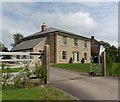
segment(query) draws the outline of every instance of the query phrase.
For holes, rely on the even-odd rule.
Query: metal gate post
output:
[[[104,52],[102,52],[102,72],[103,76],[106,76],[106,53]]]
[[[48,84],[47,83],[49,80],[49,72],[50,58],[50,46],[49,45],[45,45],[44,48],[44,66],[46,73],[45,77],[44,84]]]

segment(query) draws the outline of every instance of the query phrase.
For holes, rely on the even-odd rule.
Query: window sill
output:
[[[87,47],[82,47],[85,49],[87,49]]]
[[[67,59],[62,59],[59,61],[66,62],[67,62]]]
[[[74,46],[74,48],[78,48],[78,46]]]
[[[62,46],[67,47],[67,45],[63,44],[61,44]]]

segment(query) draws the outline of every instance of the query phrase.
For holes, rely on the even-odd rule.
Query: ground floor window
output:
[[[62,54],[62,59],[65,59],[63,60],[67,59],[67,51],[63,51]]]
[[[21,58],[19,57],[21,56],[17,55],[17,59]]]
[[[26,59],[26,55],[23,55],[23,59]]]

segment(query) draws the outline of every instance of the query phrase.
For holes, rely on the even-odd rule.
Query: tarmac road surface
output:
[[[106,77],[91,77],[91,76],[80,73],[75,72],[66,70],[64,69],[54,68],[50,67],[50,72],[49,76],[50,76],[49,78],[50,84],[58,88],[63,90],[73,96],[80,100],[119,100],[118,97],[118,78]]]

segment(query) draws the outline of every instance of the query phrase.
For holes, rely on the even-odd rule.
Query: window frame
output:
[[[87,48],[87,41],[85,39],[84,44],[84,48]]]
[[[62,36],[62,43],[63,45],[67,45],[67,37],[66,36]]]
[[[74,38],[74,46],[77,47],[78,45],[78,39],[76,38]]]
[[[62,59],[65,60],[67,59],[67,51],[62,51]]]

